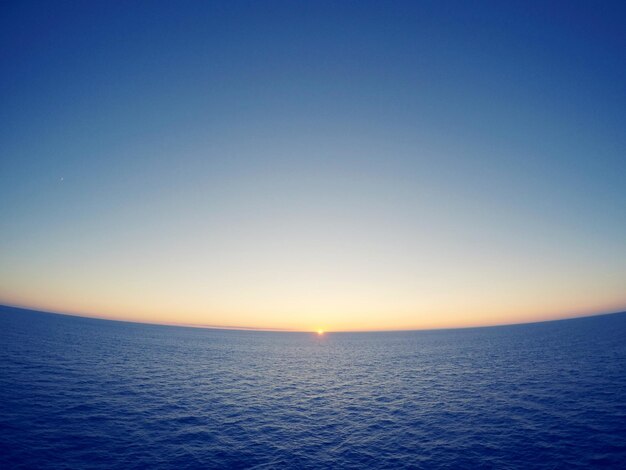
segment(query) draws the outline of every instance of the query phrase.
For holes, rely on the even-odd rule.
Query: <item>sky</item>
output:
[[[6,1],[0,9],[0,303],[98,317],[160,323],[304,330],[377,330],[474,326],[546,320],[626,309],[626,8],[622,2],[273,1],[225,2],[94,1]]]

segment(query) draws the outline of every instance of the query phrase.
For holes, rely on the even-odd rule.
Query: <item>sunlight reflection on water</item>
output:
[[[111,322],[16,311],[4,307],[0,312],[2,337],[0,387],[0,427],[11,432],[0,433],[0,463],[7,469],[20,462],[28,467],[117,468],[277,467],[312,468],[484,467],[513,468],[562,466],[584,468],[601,465],[620,466],[626,456],[626,314],[514,327],[420,332],[370,333],[286,333],[190,329]]]

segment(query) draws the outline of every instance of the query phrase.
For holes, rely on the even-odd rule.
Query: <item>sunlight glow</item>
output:
[[[127,321],[241,329],[284,330],[329,336],[325,332],[451,328],[530,322],[626,310],[626,189],[626,141],[622,75],[623,32],[618,20],[606,32],[561,22],[538,20],[552,9],[527,12],[524,3],[497,2],[500,13],[466,2],[451,15],[445,2],[290,2],[278,8],[226,2],[188,2],[187,7],[151,1],[149,22],[134,6],[95,16],[84,1],[75,18],[50,2],[37,2],[37,21],[26,6],[2,10],[2,42],[12,53],[0,59],[12,73],[0,75],[0,146],[0,304]],[[473,29],[459,19],[468,12],[481,18],[481,27]],[[525,41],[525,27],[548,40]],[[515,27],[502,28],[499,14],[508,15]],[[96,23],[87,31],[83,18]],[[569,85],[549,93],[560,82]]]

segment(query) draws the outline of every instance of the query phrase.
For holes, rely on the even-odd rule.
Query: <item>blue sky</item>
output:
[[[626,59],[625,8],[618,2],[136,2],[6,2],[0,7],[1,95],[0,128],[0,302],[110,317],[199,324],[302,328],[400,328],[500,323],[600,312],[626,307],[626,119]]]

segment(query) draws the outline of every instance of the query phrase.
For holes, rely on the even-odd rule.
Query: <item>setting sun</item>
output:
[[[0,9],[0,189],[0,430],[0,468],[104,468],[275,468],[290,470],[325,468],[501,468],[516,470],[626,468],[626,92],[626,0],[584,1],[405,0],[315,1],[246,0],[121,1],[3,0]]]

